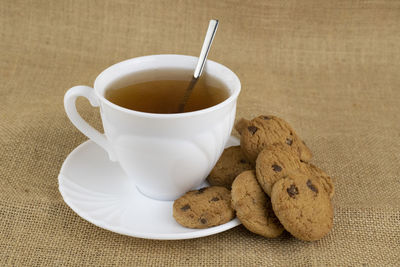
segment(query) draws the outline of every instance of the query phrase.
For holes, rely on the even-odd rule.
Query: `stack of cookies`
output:
[[[235,127],[241,136],[241,145],[227,148],[208,177],[210,187],[189,192],[175,201],[173,209],[173,216],[181,225],[192,228],[207,228],[225,223],[234,218],[235,214],[247,229],[252,232],[270,238],[278,237],[285,229],[296,238],[307,241],[312,241],[320,239],[330,231],[333,225],[333,208],[331,200],[334,193],[334,188],[331,178],[322,170],[309,162],[313,154],[288,123],[282,119],[275,116],[259,116],[249,121],[242,118]]]

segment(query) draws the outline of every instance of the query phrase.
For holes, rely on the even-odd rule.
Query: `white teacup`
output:
[[[117,83],[121,87],[139,82],[135,80],[135,73],[166,68],[194,70],[197,61],[196,57],[181,55],[153,55],[130,59],[116,64],[103,71],[96,79],[93,88],[86,86],[76,86],[68,90],[64,98],[64,104],[67,115],[73,124],[84,134],[108,152],[110,160],[118,162],[129,178],[133,180],[139,191],[151,198],[162,200],[173,200],[190,190],[202,184],[220,156],[229,137],[233,126],[236,110],[236,103],[241,87],[238,77],[229,68],[208,59],[203,74],[212,76],[224,85],[229,91],[229,97],[221,103],[205,109],[192,112],[172,114],[159,114],[140,112],[124,108],[114,104],[104,97],[106,91],[111,85]],[[75,102],[78,96],[85,96],[94,107],[100,106],[100,112],[105,133],[101,134],[80,117],[76,109]],[[180,77],[168,77],[174,79]]]

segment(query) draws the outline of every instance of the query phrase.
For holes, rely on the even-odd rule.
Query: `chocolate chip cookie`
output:
[[[226,223],[233,219],[235,215],[233,208],[231,206],[231,195],[229,190],[224,187],[216,186],[204,188],[197,190],[190,191],[176,200],[173,205],[173,216],[177,222],[183,226],[190,228],[208,228]]]
[[[241,150],[240,146],[233,146],[224,150],[224,151],[209,175],[207,179],[210,185],[223,186],[230,189],[233,181],[236,177],[238,175],[243,171],[253,169],[253,167],[244,155]]]
[[[302,167],[301,172],[306,175],[311,175],[318,178],[323,187],[328,194],[331,199],[333,198],[335,190],[334,189],[334,185],[331,177],[325,172],[324,171],[313,164],[309,163],[302,163]]]
[[[323,187],[318,178],[301,174],[291,175],[276,182],[273,186],[271,194],[271,200],[273,209],[279,220],[286,230],[292,234],[296,238],[307,241],[315,241],[325,236],[331,229],[333,225],[333,209],[331,201],[328,194]]]
[[[246,171],[237,176],[232,185],[232,205],[236,212],[238,218],[249,231],[265,237],[272,238],[278,237],[283,231],[283,227],[273,212],[270,199],[263,191],[256,179],[254,171]]]
[[[299,158],[298,154],[294,154],[293,150],[286,146],[282,144],[277,144],[271,145],[265,147],[259,154],[256,161],[256,173],[257,179],[266,194],[267,193],[270,197],[272,188],[275,182],[285,177],[291,173],[299,172],[299,170],[302,166],[302,163]],[[309,170],[305,168],[305,170]]]
[[[270,115],[268,116],[260,116],[253,119],[252,120],[241,124],[246,126],[245,129],[240,129],[241,137],[241,147],[245,155],[251,162],[255,162],[258,155],[266,146],[279,143],[284,145],[291,149],[294,153],[298,154],[301,160],[307,162],[312,158],[311,152],[305,144],[298,136],[293,129],[287,122],[280,118],[275,116]]]

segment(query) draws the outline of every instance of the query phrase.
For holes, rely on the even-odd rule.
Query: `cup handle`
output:
[[[101,147],[108,153],[110,160],[115,161],[116,159],[111,146],[105,135],[101,133],[88,124],[78,113],[76,107],[76,101],[77,97],[82,96],[88,99],[90,103],[93,107],[99,107],[99,102],[97,97],[94,93],[94,89],[90,87],[86,86],[76,86],[69,89],[66,93],[64,97],[64,106],[68,117],[75,127],[90,139]]]

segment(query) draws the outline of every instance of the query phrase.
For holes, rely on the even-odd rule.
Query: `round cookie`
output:
[[[333,209],[331,201],[328,194],[323,187],[318,178],[307,176],[300,174],[292,175],[291,175],[276,182],[272,188],[271,199],[273,210],[283,226],[289,232],[296,238],[306,241],[314,241],[319,239],[329,233],[333,225]]]
[[[256,161],[256,173],[257,179],[262,188],[263,188],[264,192],[271,196],[271,191],[274,183],[290,174],[291,173],[298,172],[301,167],[302,167],[302,163],[299,158],[297,154],[294,154],[292,150],[288,147],[284,145],[280,144],[276,144],[268,146],[263,150],[259,154]]]
[[[207,179],[210,185],[223,186],[230,189],[233,181],[236,177],[238,175],[243,171],[253,169],[253,167],[243,154],[241,150],[240,146],[233,146],[224,150],[224,151],[214,167],[210,173]]]
[[[271,202],[257,182],[254,171],[246,171],[237,176],[232,185],[232,207],[236,210],[236,214],[239,219],[248,230],[259,235],[270,238],[278,237],[285,230],[273,212]]]
[[[255,162],[258,155],[266,146],[278,143],[285,145],[298,155],[301,160],[307,162],[312,158],[311,152],[305,144],[297,135],[291,126],[284,120],[278,117],[270,115],[271,116],[259,116],[248,122],[246,124],[242,123],[242,125],[246,125],[246,128],[240,130],[241,136],[241,147],[245,155],[251,162]]]
[[[190,228],[207,228],[227,223],[235,217],[235,213],[231,206],[231,195],[229,190],[224,187],[214,186],[205,188],[197,190],[190,191],[176,200],[173,205],[173,216],[177,222],[183,226]]]
[[[332,179],[321,169],[314,165],[310,163],[303,163],[302,173],[307,174],[305,175],[310,174],[314,176],[319,178],[321,183],[323,187],[327,192],[330,198],[332,199],[334,195],[334,185]]]

